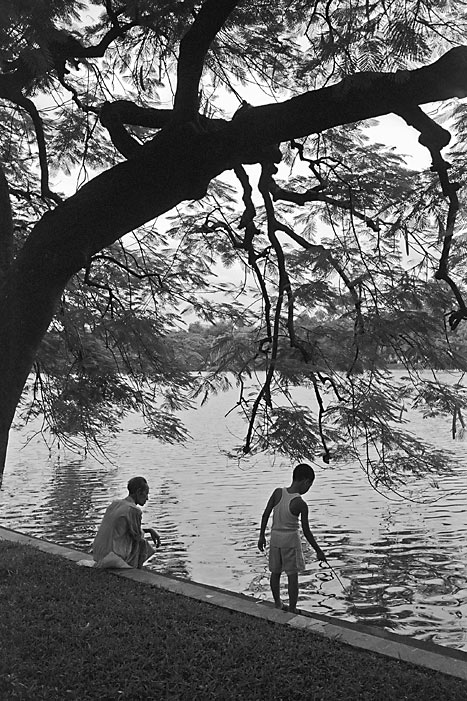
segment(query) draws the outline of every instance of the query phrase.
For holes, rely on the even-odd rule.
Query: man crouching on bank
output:
[[[160,536],[153,528],[142,528],[142,513],[139,506],[143,506],[147,501],[149,493],[149,485],[144,477],[134,477],[127,482],[128,494],[126,498],[113,501],[108,507],[104,515],[93,544],[93,556],[97,567],[106,568],[141,568],[144,562],[155,553],[154,549],[146,540],[144,536],[145,532],[150,534],[156,549],[160,546]]]

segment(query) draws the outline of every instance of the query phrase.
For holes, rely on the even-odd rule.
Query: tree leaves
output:
[[[150,434],[168,442],[186,437],[174,413],[233,385],[239,389],[238,408],[248,422],[244,451],[272,450],[298,459],[336,461],[346,456],[360,456],[378,484],[411,470],[419,475],[446,462],[404,431],[404,411],[410,405],[428,415],[451,415],[457,428],[465,411],[462,386],[439,380],[428,384],[423,370],[466,368],[463,330],[453,335],[446,326],[464,294],[465,236],[454,239],[449,252],[451,291],[432,279],[443,244],[451,231],[446,224],[448,205],[437,178],[447,172],[414,172],[394,150],[370,141],[361,124],[346,124],[299,140],[248,153],[244,160],[258,163],[241,169],[233,151],[226,166],[234,168],[238,182],[228,174],[188,191],[199,200],[181,205],[163,218],[93,256],[83,251],[83,271],[72,278],[37,357],[24,405],[25,417],[43,414],[53,435],[101,441],[106,432],[116,431],[125,412],[142,411]],[[169,114],[152,126],[145,120],[116,125],[134,148],[117,152],[99,117],[102,104],[124,100],[146,115],[171,107],[181,39],[196,22],[202,3],[144,0],[89,5],[71,0],[4,2],[0,31],[3,88],[12,79],[37,102],[53,175],[64,190],[72,187],[67,174],[82,182],[122,159],[146,144],[148,151],[175,133]],[[220,147],[215,138],[232,115],[239,126],[246,102],[273,102],[347,78],[330,110],[335,112],[358,89],[381,90],[375,71],[402,69],[392,80],[402,88],[408,76],[403,70],[430,60],[459,37],[466,25],[465,3],[417,1],[364,3],[281,0],[277,2],[239,3],[209,47],[198,89],[201,113],[189,122],[185,150],[197,139],[209,134],[213,150]],[[9,92],[0,108],[0,148],[15,210],[15,248],[20,251],[34,221],[54,205],[41,189],[36,128]],[[459,139],[452,149],[452,182],[465,183],[465,106],[449,106]],[[385,371],[395,363],[407,373],[403,384],[392,386]],[[294,388],[300,385],[311,390],[313,407],[294,400]],[[188,315],[210,325],[187,331],[182,319]],[[127,194],[139,186],[137,176],[121,190]],[[246,388],[254,377],[261,377],[255,391]]]

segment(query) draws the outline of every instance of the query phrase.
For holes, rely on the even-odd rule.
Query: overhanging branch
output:
[[[219,174],[258,154],[258,149],[340,124],[400,110],[404,103],[436,101],[467,93],[467,47],[459,47],[432,65],[405,74],[403,83],[395,74],[375,74],[348,81],[283,102],[245,110],[243,115],[212,132],[190,123],[168,126],[142,147],[136,156],[98,175],[65,202],[38,222],[10,268],[8,298],[21,301],[21,313],[30,325],[27,338],[23,338],[23,326],[18,331],[18,347],[36,347],[49,323],[63,289],[71,275],[87,264],[91,256],[113,243],[122,236],[188,199],[197,199],[203,196],[210,181]],[[24,359],[24,373],[30,370],[29,358]],[[15,280],[21,280],[20,288]]]
[[[449,52],[452,58],[406,74],[403,91],[394,74],[377,74],[372,81],[350,81],[344,100],[343,95],[345,81],[333,87],[311,92],[289,101],[244,110],[244,114],[212,131],[196,128],[194,124],[166,127],[140,149],[137,156],[102,173],[87,184],[56,211],[56,226],[63,228],[54,245],[56,251],[62,250],[68,262],[66,268],[74,271],[87,261],[80,253],[72,263],[70,256],[70,246],[73,251],[86,250],[90,256],[127,233],[187,199],[197,199],[203,195],[210,180],[226,170],[235,167],[263,149],[282,140],[290,140],[306,127],[308,134],[351,121],[400,110],[403,95],[409,103],[414,93],[423,101],[432,101],[457,94],[464,88],[467,94],[467,70],[461,75],[456,71],[457,83],[442,71],[451,67],[454,56],[467,68],[467,46]],[[374,89],[379,79],[385,88],[384,95]],[[65,223],[71,217],[80,224],[70,229]],[[423,92],[420,74],[426,77],[427,89]],[[434,88],[434,79],[431,72],[437,77],[438,93]],[[450,84],[448,95],[445,87]]]
[[[143,144],[129,134],[124,125],[138,126],[150,129],[159,130],[164,128],[171,123],[174,113],[172,109],[159,109],[139,106],[128,100],[119,100],[114,102],[105,102],[102,106],[100,112],[100,120],[102,124],[109,132],[112,141],[117,150],[127,158],[134,156]],[[221,119],[211,119],[199,113],[196,120],[207,131],[215,131],[226,125],[228,121]]]
[[[220,134],[240,151],[244,153],[243,162],[258,162],[258,150],[267,146],[322,132],[333,127],[369,119],[391,113],[401,114],[404,109],[416,105],[467,96],[467,46],[461,46],[451,50],[434,63],[412,71],[398,71],[394,73],[374,72],[364,72],[345,79],[335,85],[308,92],[283,102],[254,107],[243,111]]]
[[[418,142],[429,150],[432,160],[432,169],[436,171],[440,169],[446,169],[448,165],[441,155],[441,150],[449,143],[451,136],[449,132],[438,124],[432,119],[417,105],[411,105],[410,104],[402,107],[398,113],[408,124],[417,130],[420,134]]]
[[[446,219],[446,224],[443,228],[443,247],[438,268],[435,274],[436,279],[445,281],[452,290],[458,305],[458,309],[450,314],[449,319],[450,327],[454,330],[463,319],[467,319],[467,307],[458,286],[449,273],[449,256],[453,239],[456,219],[459,208],[459,202],[457,194],[460,184],[451,182],[448,173],[450,165],[441,155],[441,151],[449,142],[451,137],[450,133],[439,125],[427,115],[417,106],[412,106],[404,109],[400,113],[407,123],[412,126],[420,132],[419,142],[429,150],[432,160],[432,170],[438,174],[443,194],[448,202],[448,211]]]
[[[49,175],[47,153],[42,120],[35,105],[30,99],[20,95],[13,101],[19,106],[26,110],[30,117],[34,126],[38,148],[41,177],[41,192],[42,196],[53,200],[56,204],[60,204],[62,200],[59,196],[50,190],[49,183]]]
[[[204,64],[205,57],[211,43],[237,4],[239,0],[206,0],[202,6],[193,24],[181,41],[177,71],[177,87],[174,102],[174,118],[178,121],[194,121],[198,113],[198,94],[199,84]]]
[[[128,100],[118,100],[111,103],[106,101],[101,109],[106,109],[106,114],[114,118],[119,120],[122,124],[145,127],[155,129],[160,129],[166,126],[172,117],[173,113],[172,109],[160,109],[141,107]]]

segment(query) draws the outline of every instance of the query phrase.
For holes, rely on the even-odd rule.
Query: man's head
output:
[[[313,468],[309,465],[304,463],[300,463],[294,468],[293,473],[293,481],[296,485],[299,493],[302,494],[306,493],[309,490],[313,483],[315,478],[315,474]]]
[[[146,502],[148,498],[149,491],[149,487],[147,482],[144,477],[137,476],[130,479],[127,486],[129,495],[135,502],[135,504],[143,506]]]

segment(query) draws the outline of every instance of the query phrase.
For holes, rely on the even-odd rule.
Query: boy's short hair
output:
[[[293,480],[299,481],[303,480],[308,479],[313,482],[315,478],[315,473],[312,467],[305,463],[301,463],[296,466],[293,471]]]
[[[138,476],[131,478],[128,482],[127,487],[129,494],[134,494],[140,490],[148,488],[147,480],[144,477]]]

